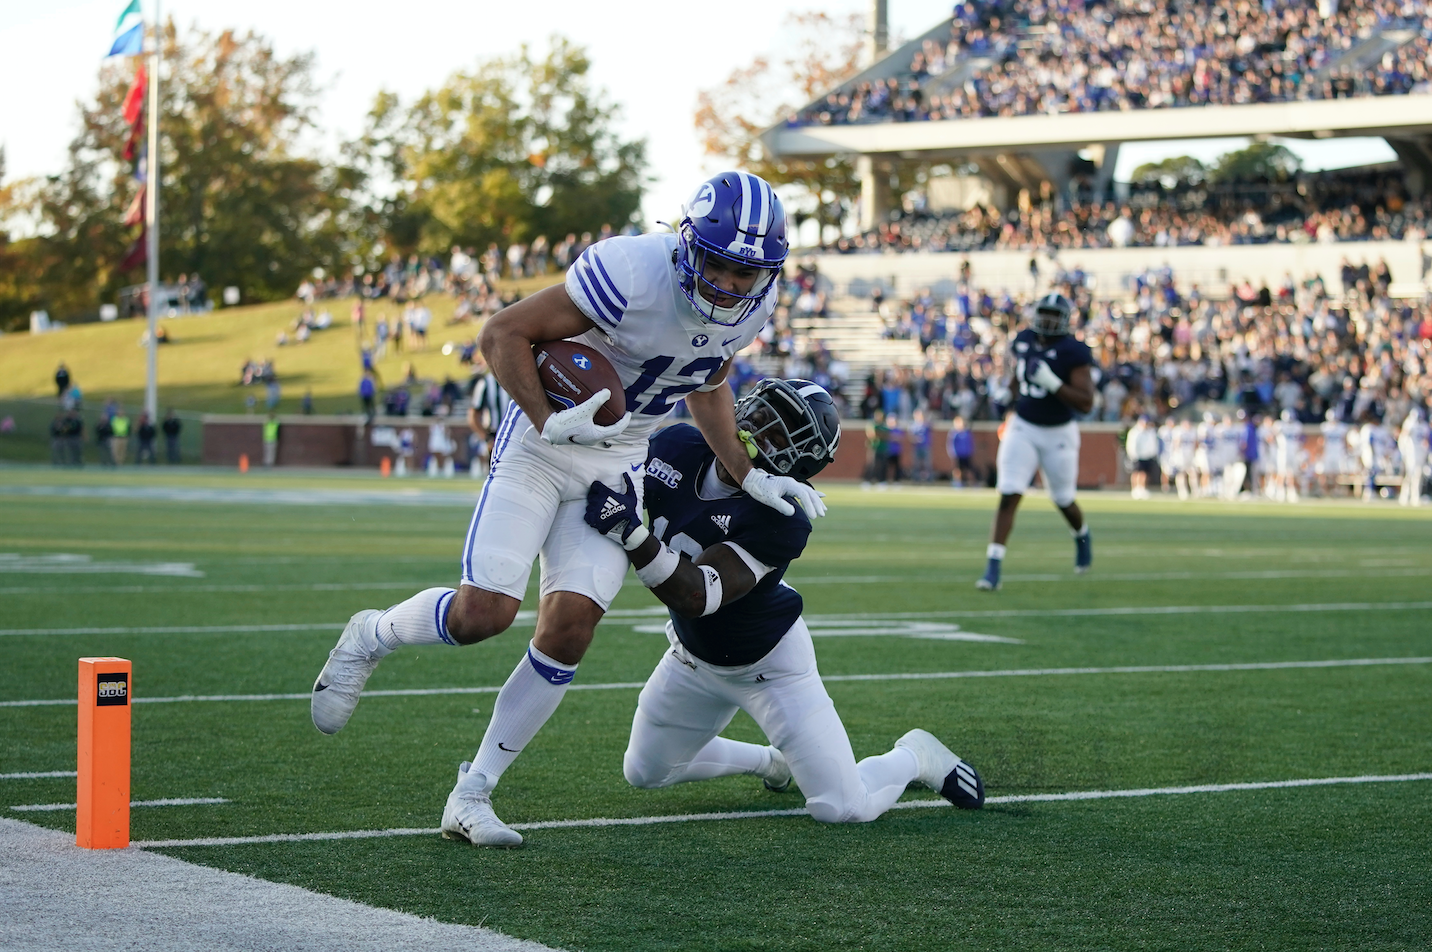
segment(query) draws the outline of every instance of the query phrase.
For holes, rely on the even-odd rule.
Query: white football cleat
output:
[[[441,834],[445,839],[464,840],[476,846],[507,848],[520,846],[524,840],[521,834],[506,825],[495,815],[488,792],[465,790],[463,782],[471,767],[471,762],[464,762],[459,766],[458,783],[448,797],[441,822]]]
[[[932,734],[922,729],[913,729],[896,741],[895,746],[907,748],[916,756],[919,772],[918,779],[928,787],[938,792],[959,809],[978,809],[984,804],[984,786],[976,770],[956,755]]]
[[[355,709],[366,681],[381,659],[373,656],[363,646],[359,633],[365,626],[374,632],[381,610],[364,610],[353,615],[314,684],[311,697],[311,716],[316,727],[325,734],[335,734],[344,727]]]
[[[792,773],[782,753],[773,746],[769,746],[766,748],[770,754],[770,764],[766,770],[758,772],[766,789],[773,792],[785,792],[790,786],[792,779]]]

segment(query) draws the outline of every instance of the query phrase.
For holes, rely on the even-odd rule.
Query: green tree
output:
[[[694,122],[705,152],[761,176],[774,185],[797,185],[804,191],[804,200],[795,201],[795,225],[811,216],[819,222],[823,234],[826,225],[838,225],[858,204],[861,186],[853,157],[836,156],[807,160],[773,157],[761,146],[760,134],[859,71],[863,45],[862,19],[858,14],[838,19],[823,13],[790,14],[784,26],[793,34],[789,55],[777,62],[760,55],[749,66],[733,71],[721,85],[699,92]]]
[[[1254,142],[1244,149],[1227,153],[1219,157],[1211,173],[1212,180],[1218,183],[1239,182],[1281,182],[1292,178],[1301,168],[1301,161],[1298,156],[1281,144]]]
[[[183,273],[200,274],[211,287],[237,285],[250,301],[287,297],[313,266],[344,267],[353,257],[354,234],[363,221],[353,210],[353,195],[363,182],[357,170],[303,155],[299,139],[312,125],[312,56],[278,57],[269,41],[257,35],[213,34],[195,28],[181,37],[170,22],[163,31],[165,63],[161,107],[160,263],[166,280]],[[81,131],[69,147],[65,169],[39,183],[20,210],[38,224],[38,236],[20,244],[41,277],[39,301],[57,317],[93,312],[123,286],[144,280],[144,266],[122,271],[119,266],[134,237],[122,223],[125,209],[138,191],[131,162],[122,158],[129,132],[120,107],[133,77],[133,61],[116,59],[103,65],[95,98],[81,107]]]
[[[481,247],[492,241],[529,241],[542,233],[555,238],[570,232],[596,231],[605,223],[619,229],[632,220],[640,205],[646,166],[644,140],[623,141],[610,131],[618,112],[589,81],[590,61],[583,49],[555,35],[545,56],[538,60],[525,45],[517,56],[481,62],[474,71],[454,73],[441,88],[427,92],[406,108],[392,92],[379,93],[363,136],[345,151],[361,164],[372,185],[364,209],[377,223],[387,248],[396,253],[441,253],[454,244]]]
[[[1197,185],[1208,179],[1208,169],[1197,159],[1190,156],[1178,156],[1164,159],[1154,163],[1146,163],[1135,168],[1131,176],[1132,184],[1159,184],[1166,189],[1172,189],[1182,185]]]

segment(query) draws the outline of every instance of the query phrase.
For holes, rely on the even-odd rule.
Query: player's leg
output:
[[[987,554],[987,566],[985,574],[975,585],[979,590],[992,591],[999,589],[1002,563],[1006,553],[1006,544],[1014,525],[1017,510],[1023,495],[1031,484],[1038,466],[1038,451],[1033,442],[1032,426],[1015,417],[1011,421],[997,452],[997,489],[1000,494],[1000,502],[994,518]]]
[[[444,587],[429,588],[383,611],[366,610],[353,615],[314,685],[311,705],[314,724],[324,733],[334,733],[344,726],[357,705],[364,684],[382,658],[402,645],[472,644],[501,632],[513,622],[530,577],[531,567],[559,503],[557,489],[545,460],[516,446],[508,459],[499,461],[484,486],[471,521],[464,550],[462,584],[458,590]],[[505,425],[509,436],[521,414],[515,411]]]
[[[828,823],[867,822],[881,816],[900,798],[909,783],[926,778],[925,759],[902,738],[893,750],[856,762],[847,732],[819,676],[809,630],[799,619],[774,650],[762,660],[744,670],[740,677],[725,679],[745,709],[784,757],[814,819]],[[934,789],[943,785],[944,773]]]
[[[673,643],[649,678],[640,695],[623,764],[624,777],[635,787],[654,788],[724,776],[752,774],[762,777],[771,789],[785,789],[791,775],[781,754],[773,747],[740,742],[716,736],[727,726],[738,708],[722,691],[718,679],[688,655],[678,643]]]
[[[1092,537],[1081,510],[1075,501],[1077,484],[1080,437],[1076,424],[1071,423],[1044,434],[1044,445],[1040,447],[1041,473],[1054,503],[1068,523],[1075,543],[1075,572],[1083,574],[1092,566]]]

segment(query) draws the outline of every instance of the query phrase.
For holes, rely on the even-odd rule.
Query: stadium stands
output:
[[[1157,4],[1128,0],[1105,3],[1047,3],[1042,0],[979,0],[958,4],[945,41],[929,34],[884,78],[859,77],[789,118],[787,125],[826,125],[1118,111],[1218,104],[1231,105],[1402,94],[1428,90],[1432,16],[1424,4],[1403,0],[1345,4],[1323,18],[1317,4],[1299,0],[1257,4],[1234,0]]]

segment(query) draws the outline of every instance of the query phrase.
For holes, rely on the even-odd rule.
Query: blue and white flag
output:
[[[140,0],[131,0],[116,23],[113,43],[106,57],[125,55],[139,55],[143,53],[144,39],[144,23],[140,4]]]

